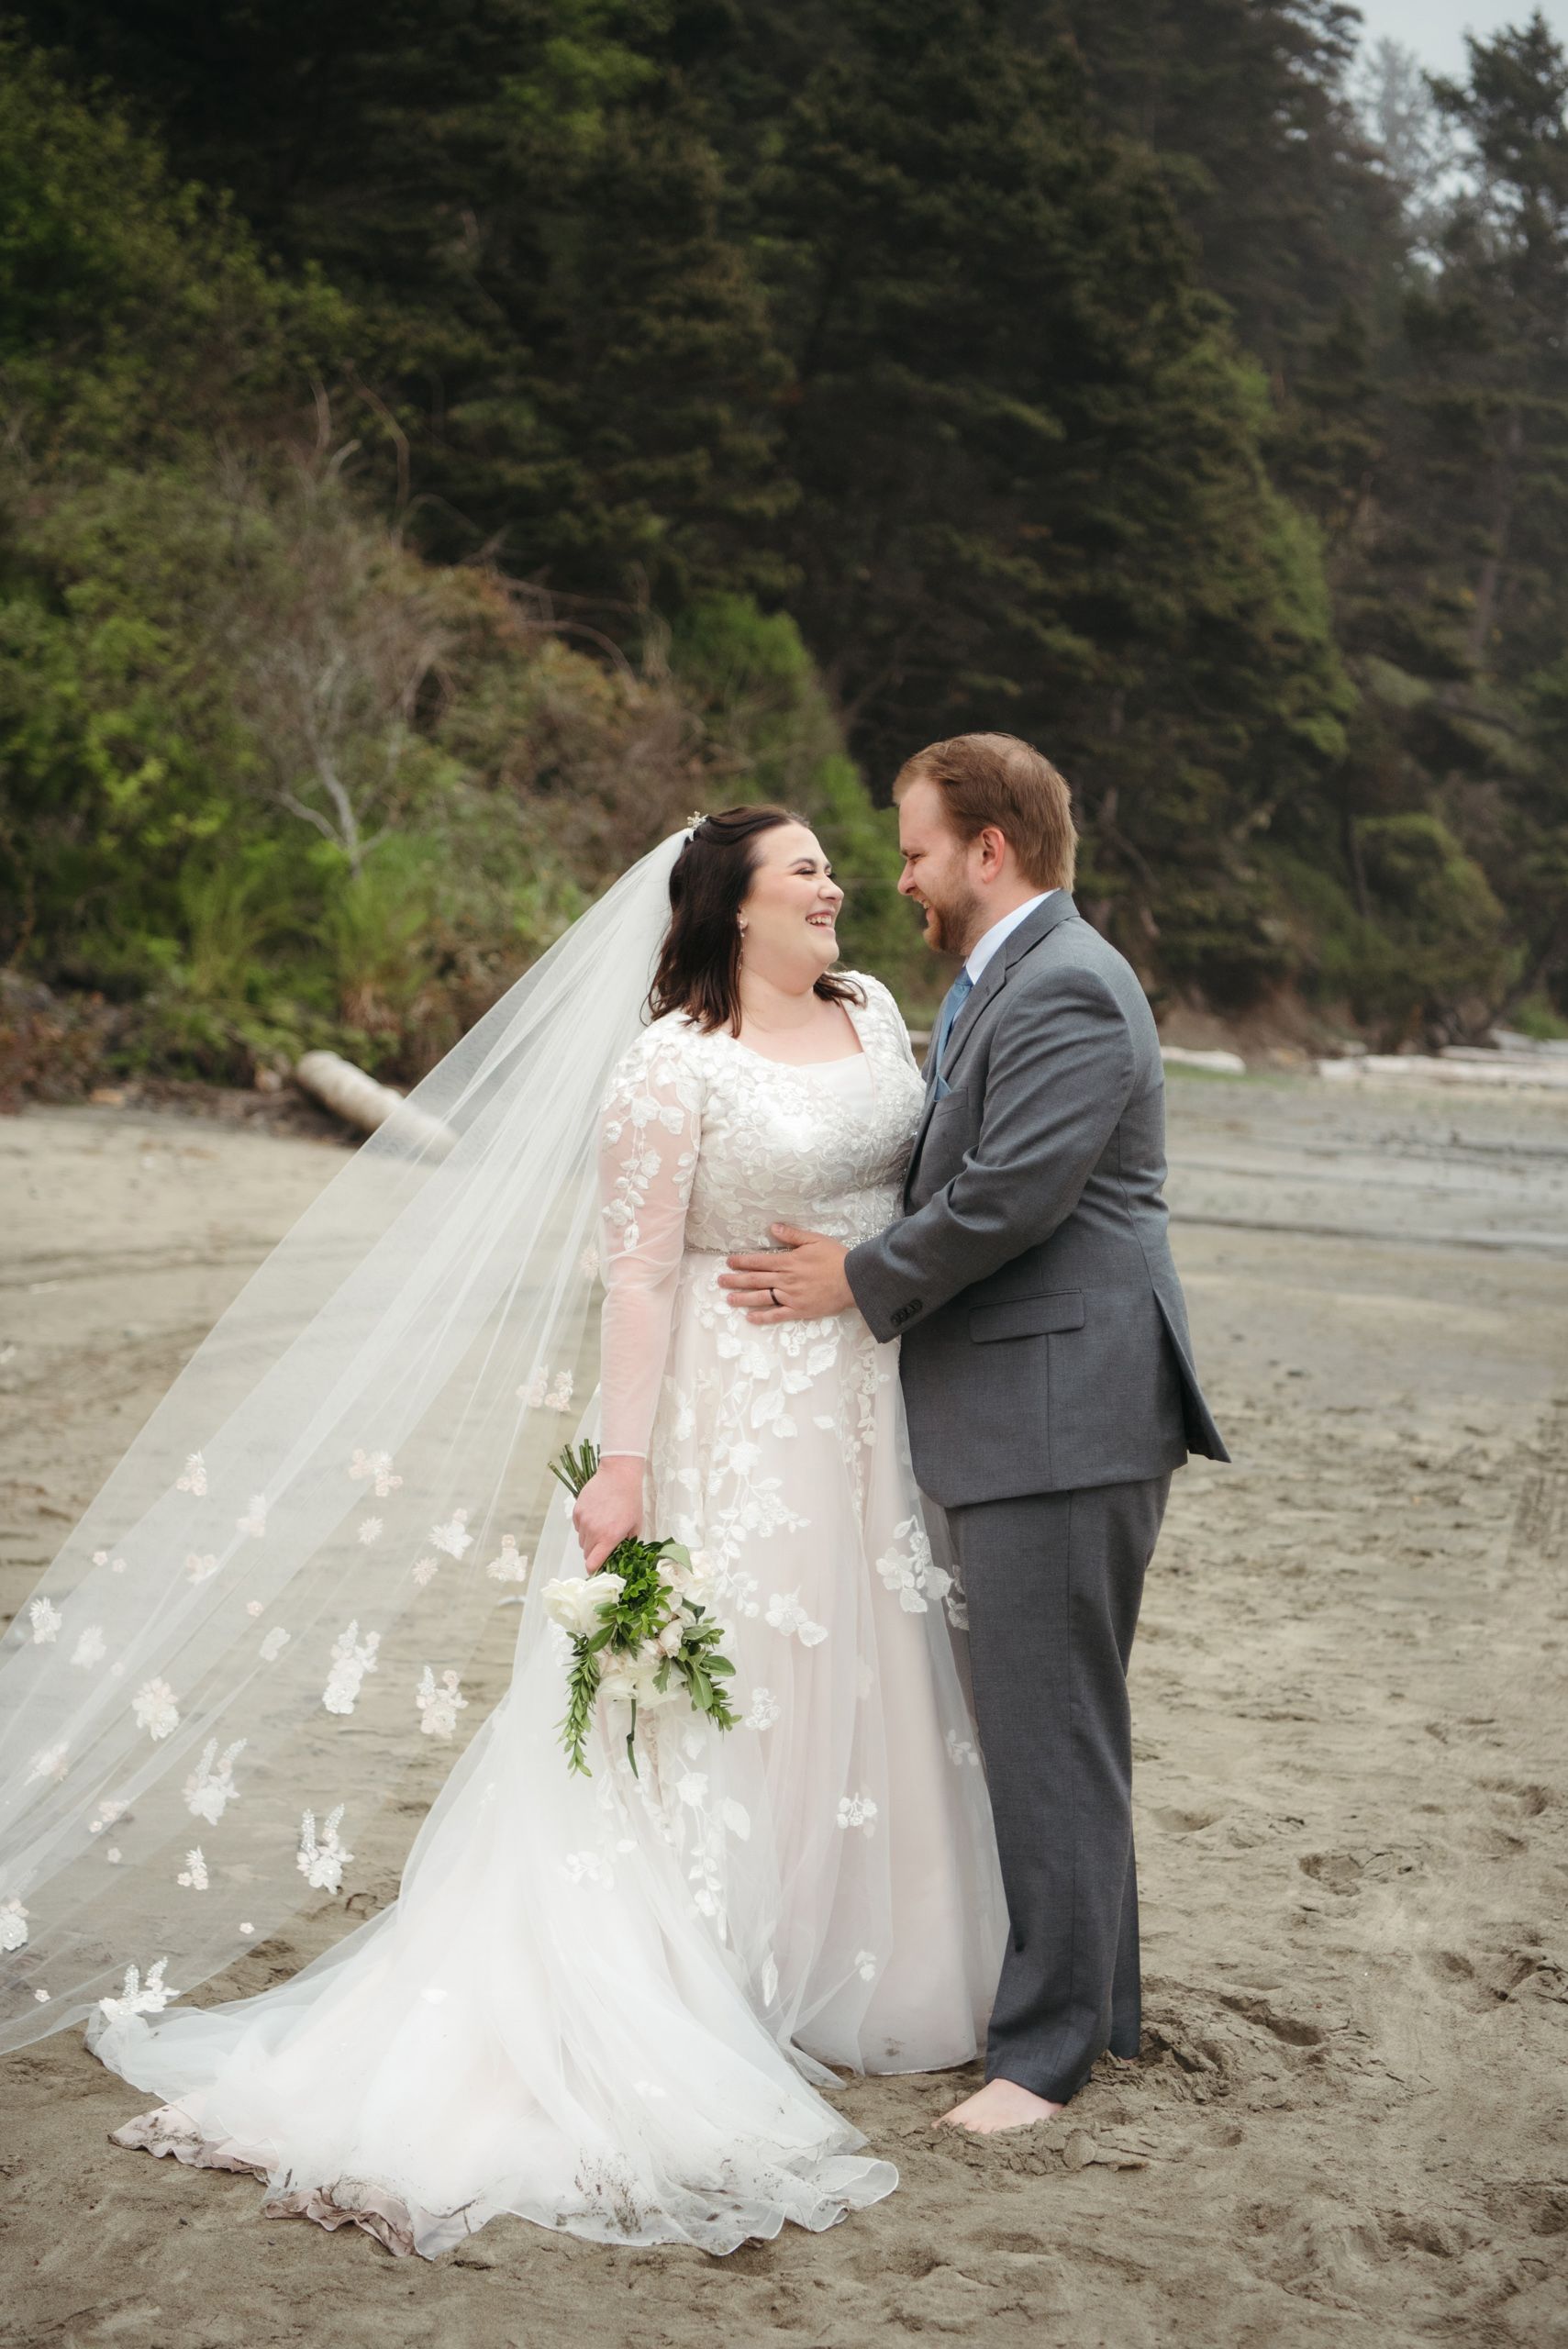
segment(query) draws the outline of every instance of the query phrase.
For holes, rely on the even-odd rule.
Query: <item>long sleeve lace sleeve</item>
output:
[[[620,1062],[604,1100],[599,1131],[600,1240],[605,1297],[601,1319],[601,1406],[603,1453],[646,1457],[667,1353],[687,1209],[700,1142],[702,1088],[699,1075],[678,1034],[656,1029],[648,1031]]]

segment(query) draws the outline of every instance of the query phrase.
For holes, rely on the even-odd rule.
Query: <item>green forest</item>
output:
[[[1538,13],[1470,50],[1463,81],[1429,80],[1333,0],[54,0],[0,17],[0,1094],[70,1093],[113,1073],[243,1085],[326,1043],[398,1083],[417,1078],[618,868],[696,808],[781,797],[817,823],[851,893],[847,954],[883,972],[917,1017],[944,983],[897,900],[890,779],[911,749],[973,726],[1026,734],[1070,777],[1083,836],[1078,903],[1134,962],[1155,1003],[1242,1016],[1272,1006],[1385,1046],[1568,1030],[1568,54]]]

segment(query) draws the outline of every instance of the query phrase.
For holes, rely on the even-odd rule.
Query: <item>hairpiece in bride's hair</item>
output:
[[[689,828],[694,829],[706,820],[705,811],[694,811],[686,818],[686,823]]]

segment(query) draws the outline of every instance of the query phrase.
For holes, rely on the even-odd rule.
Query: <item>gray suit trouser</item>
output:
[[[1168,1473],[1151,1479],[979,1503],[947,1511],[968,1607],[974,1706],[995,1825],[1011,1929],[988,2032],[985,2077],[1005,2076],[1056,2102],[1071,2099],[1104,2050],[1130,2058],[1140,2049],[1140,2001],[1136,1874],[1131,1820],[1131,1736],[1126,1674],[1147,1569],[1172,1481]]]

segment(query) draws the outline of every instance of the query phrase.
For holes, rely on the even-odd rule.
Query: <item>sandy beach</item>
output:
[[[106,2133],[146,2103],[65,2032],[1,2063],[5,2257],[0,2343],[34,2349],[261,2349],[417,2343],[439,2349],[856,2349],[917,2336],[1059,2349],[1568,2343],[1568,1104],[1527,1097],[1333,1090],[1303,1077],[1172,1078],[1172,1204],[1202,1372],[1236,1464],[1193,1464],[1177,1480],[1139,1633],[1133,1678],[1147,2010],[1141,2060],[1104,2065],[1059,2124],[984,2143],[930,2132],[962,2078],[846,2082],[840,2101],[903,2178],[890,2200],[817,2238],[795,2232],[715,2262],[694,2251],[608,2252],[502,2221],[438,2264],[394,2259],[363,2234],[261,2220],[258,2185],[113,2147]],[[341,1147],[176,1111],[42,1108],[0,1122],[0,1618],[6,1622],[171,1375],[250,1268],[341,1162]],[[291,1969],[344,1926],[341,1900],[196,1996],[239,1996]],[[379,1901],[395,1890],[397,1851],[384,1845],[361,1879]]]

